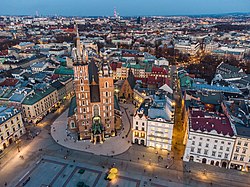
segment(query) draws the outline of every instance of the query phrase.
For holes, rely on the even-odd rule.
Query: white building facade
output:
[[[249,172],[250,170],[250,138],[244,137],[237,137],[233,151],[232,157],[230,165],[230,168],[232,168],[240,170]]]
[[[21,111],[18,110],[13,107],[9,107],[1,106],[0,109],[0,150],[4,150],[6,148],[11,144],[16,142],[24,133],[25,135],[25,128],[22,120]]]
[[[228,119],[225,115],[220,114],[220,115],[214,113],[208,112],[204,112],[200,110],[195,111],[194,109],[189,112],[189,120],[187,130],[187,138],[185,152],[183,158],[184,161],[192,161],[212,165],[228,168],[229,166],[234,146],[235,138],[234,133],[230,123]]]
[[[133,129],[132,127],[133,135],[132,142],[138,144],[150,147],[163,149],[171,151],[172,145],[172,139],[174,123],[174,105],[171,101],[165,94],[161,94],[160,96],[158,95],[151,96],[151,98],[144,101],[136,112],[133,118]]]
[[[147,142],[146,146],[150,147],[154,147],[171,151],[172,145],[172,140],[173,128],[174,124],[170,122],[170,123],[165,121],[164,119],[159,118],[157,119],[151,121],[151,120],[148,121],[147,138]]]

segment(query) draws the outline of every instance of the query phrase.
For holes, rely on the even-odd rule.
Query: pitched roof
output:
[[[58,80],[56,81],[52,83],[51,82],[51,86],[57,89],[58,90],[64,87],[64,85]]]
[[[67,68],[63,66],[61,66],[55,70],[54,74],[65,75],[72,75],[73,77],[74,73],[73,69]]]
[[[21,112],[13,107],[14,106],[10,107],[0,106],[0,124],[2,124],[6,121],[19,113]]]
[[[48,89],[41,90],[37,90],[35,91],[35,95],[30,95],[25,98],[22,104],[25,105],[32,105],[39,101],[56,90],[56,89],[50,86],[51,87],[46,88]]]
[[[20,81],[17,79],[11,78],[7,78],[2,82],[1,81],[0,86],[14,86]]]
[[[130,70],[129,70],[127,79],[129,84],[132,89],[135,87],[135,78],[133,72]]]
[[[195,131],[207,132],[210,133],[211,131],[215,131],[218,135],[224,135],[222,136],[229,135],[230,137],[234,136],[234,132],[231,126],[229,119],[223,114],[218,114],[211,112],[206,112],[199,110],[191,110],[190,115],[190,128]]]
[[[158,89],[161,89],[169,93],[173,94],[173,90],[166,84],[165,84]]]

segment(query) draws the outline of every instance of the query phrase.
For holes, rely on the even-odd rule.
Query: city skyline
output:
[[[35,0],[24,0],[20,1],[14,0],[3,0],[1,4],[3,8],[0,11],[0,15],[37,15],[36,11],[40,15],[51,15],[74,16],[112,16],[114,7],[116,7],[117,12],[122,16],[137,16],[172,15],[190,15],[211,14],[236,13],[246,13],[250,12],[250,4],[248,0],[241,0],[237,1],[231,0],[211,0],[208,2],[204,0],[191,0],[187,1],[181,0],[177,0],[173,2],[161,0],[157,0],[150,4],[150,0],[139,0],[135,1],[129,0],[125,1],[117,0],[108,0],[104,1],[98,0],[89,1],[83,0],[74,0],[73,2],[68,0],[62,0],[60,1],[56,0],[52,2],[48,0],[41,1]]]

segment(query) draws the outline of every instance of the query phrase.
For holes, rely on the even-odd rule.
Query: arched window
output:
[[[108,82],[105,82],[105,88],[108,88],[109,86]]]
[[[80,83],[83,84],[83,79],[80,79]]]

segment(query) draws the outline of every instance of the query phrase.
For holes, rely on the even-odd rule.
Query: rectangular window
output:
[[[235,152],[239,152],[240,147],[236,147],[236,148]]]
[[[241,145],[241,141],[238,141],[237,145]]]
[[[217,149],[217,145],[213,145],[215,146],[212,148]]]
[[[194,152],[194,147],[191,147],[191,152]]]
[[[192,141],[192,145],[195,145],[195,141]]]
[[[244,161],[244,156],[242,154],[240,157],[240,161]]]
[[[227,159],[228,159],[229,154],[225,153],[225,154],[224,158]]]
[[[220,150],[223,150],[223,146],[220,146]]]
[[[245,154],[246,152],[246,148],[243,148],[242,153]]]
[[[207,155],[208,154],[208,150],[205,149],[204,151],[204,155]]]
[[[209,147],[209,144],[207,142],[206,147]]]
[[[246,143],[245,141],[244,146],[246,146],[247,148],[248,145],[247,141]]]
[[[197,153],[201,153],[201,149],[199,148],[198,147]]]
[[[202,144],[203,143],[199,142],[199,146],[202,146]]]
[[[215,156],[216,152],[214,151],[212,151],[212,156]]]
[[[222,152],[219,152],[218,155],[219,158],[221,158],[222,154]]]

